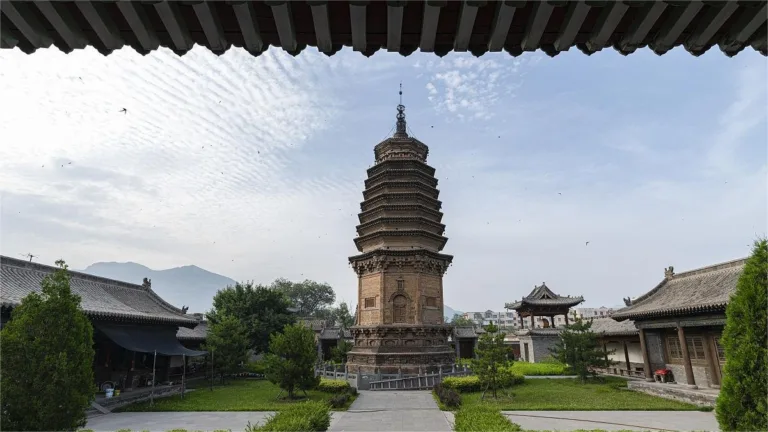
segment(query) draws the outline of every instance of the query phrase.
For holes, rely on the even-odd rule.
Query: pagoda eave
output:
[[[425,249],[397,250],[379,249],[348,257],[350,263],[352,263],[378,256],[387,257],[400,257],[423,256],[434,259],[444,261],[449,264],[453,261],[453,255],[443,254]]]

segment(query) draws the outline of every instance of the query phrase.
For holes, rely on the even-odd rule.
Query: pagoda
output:
[[[455,353],[447,344],[452,328],[443,321],[443,276],[454,257],[440,253],[448,240],[445,236],[435,170],[426,163],[429,149],[425,144],[408,135],[402,100],[397,109],[395,134],[374,147],[375,165],[368,169],[355,244],[360,254],[350,257],[349,261],[358,276],[358,300],[355,325],[351,329],[355,344],[347,356],[350,370],[367,373],[415,375],[437,367],[453,364]]]
[[[522,330],[524,317],[530,317],[530,328],[535,329],[535,317],[548,317],[550,326],[555,328],[555,316],[564,315],[566,323],[568,325],[568,315],[569,309],[585,301],[582,296],[574,297],[557,295],[543,282],[541,286],[535,286],[532,292],[521,300],[517,302],[505,304],[505,309],[511,309],[517,311],[520,322],[520,327]]]

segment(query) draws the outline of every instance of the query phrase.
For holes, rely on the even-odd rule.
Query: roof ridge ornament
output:
[[[397,109],[398,112],[396,116],[397,120],[396,125],[396,131],[394,136],[399,138],[403,138],[407,137],[405,114],[404,111],[405,107],[402,103],[402,83],[400,83],[399,98],[400,96],[399,103]]]

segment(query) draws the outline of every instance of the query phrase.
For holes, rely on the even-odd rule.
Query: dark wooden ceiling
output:
[[[482,55],[487,52],[504,51],[516,56],[528,51],[540,50],[552,56],[575,47],[587,55],[611,47],[625,55],[646,47],[660,55],[680,46],[697,57],[716,45],[726,56],[733,56],[748,46],[768,56],[766,24],[768,1],[502,1],[133,1],[117,0],[95,1],[4,1],[0,2],[0,48],[19,48],[26,53],[54,46],[65,52],[92,46],[105,55],[127,45],[144,54],[164,46],[183,56],[197,43],[217,54],[223,53],[233,46],[244,48],[256,56],[272,45],[296,55],[308,47],[314,47],[331,56],[346,45],[367,56],[381,49],[408,55],[418,50],[442,56],[452,51]]]

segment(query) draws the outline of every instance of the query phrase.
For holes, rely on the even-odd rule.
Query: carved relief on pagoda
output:
[[[351,265],[359,277],[395,268],[399,271],[424,273],[442,277],[450,264],[450,261],[431,257],[426,255],[406,256],[392,256],[378,255],[359,260],[352,259]]]

